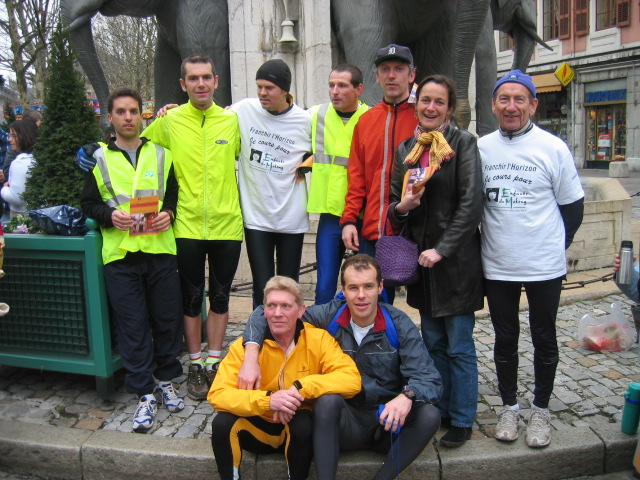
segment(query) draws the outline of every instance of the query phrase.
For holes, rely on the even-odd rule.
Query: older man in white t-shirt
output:
[[[550,413],[548,407],[558,362],[558,351],[555,324],[562,282],[566,274],[565,252],[582,221],[584,194],[571,153],[564,141],[532,124],[531,118],[537,107],[536,89],[530,76],[518,70],[514,70],[498,81],[494,89],[492,109],[500,124],[499,130],[479,140],[485,191],[485,205],[482,223],[482,257],[487,298],[496,337],[494,356],[499,389],[503,404],[495,434],[495,439],[510,442],[518,438],[519,408],[517,397],[518,344],[519,330],[518,307],[522,287],[526,290],[529,306],[529,320],[534,350],[534,398],[526,434],[526,444],[531,447],[546,447],[551,439]]]

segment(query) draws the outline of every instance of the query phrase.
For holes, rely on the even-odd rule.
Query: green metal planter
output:
[[[10,313],[0,318],[0,364],[89,375],[95,376],[98,396],[106,400],[113,390],[113,373],[121,367],[120,358],[112,343],[108,304],[104,282],[101,252],[102,238],[94,221],[90,220],[86,223],[90,230],[84,237],[68,237],[45,235],[5,234],[4,278],[0,280],[0,301],[10,305]]]

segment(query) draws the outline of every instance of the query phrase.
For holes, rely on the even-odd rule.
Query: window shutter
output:
[[[570,0],[559,0],[558,4],[559,6],[558,10],[559,30],[558,39],[565,39],[570,38],[571,29],[570,28]]]
[[[589,0],[575,0],[575,35],[580,36],[587,35],[589,32]]]
[[[617,0],[617,26],[621,27],[630,25],[630,11],[629,13],[630,5],[630,0]]]

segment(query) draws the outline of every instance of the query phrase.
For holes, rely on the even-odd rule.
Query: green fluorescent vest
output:
[[[308,212],[319,213],[329,213],[336,216],[341,216],[344,209],[348,184],[347,177],[347,168],[354,129],[361,115],[368,111],[368,106],[361,102],[358,109],[346,124],[336,112],[332,104],[328,103],[313,107],[309,110],[312,116],[312,141],[314,157],[312,169],[311,184],[308,199],[307,208]]]
[[[240,148],[240,136],[237,117],[234,111],[224,109],[214,104],[206,110],[199,110],[189,102],[169,111],[164,117],[157,118],[142,132],[142,136],[171,150],[173,157],[174,172],[179,186],[176,220],[173,226],[175,237],[203,240],[230,240],[243,241],[243,220],[240,206],[235,165]]]
[[[159,195],[158,212],[162,209],[167,179],[172,162],[171,152],[148,141],[142,146],[135,170],[122,152],[110,150],[104,146],[95,152],[94,157],[98,161],[93,171],[103,201],[109,206],[129,212],[131,198],[154,195]],[[102,255],[104,264],[124,258],[127,252],[141,251],[154,254],[176,254],[176,246],[172,228],[154,235],[142,235],[130,237],[129,232],[112,227],[102,228],[103,242]]]

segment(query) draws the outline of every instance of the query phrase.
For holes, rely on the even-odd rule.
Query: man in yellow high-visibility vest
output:
[[[307,212],[320,213],[316,242],[317,278],[315,303],[322,304],[329,302],[335,295],[340,264],[345,248],[342,238],[342,228],[339,223],[344,208],[347,191],[347,167],[354,129],[360,118],[368,109],[367,105],[359,101],[363,88],[363,75],[359,68],[349,64],[342,64],[332,70],[328,80],[330,102],[310,108],[309,112],[312,117],[312,145],[314,156],[309,194],[307,204]]]
[[[152,428],[158,403],[164,404],[170,412],[180,412],[185,405],[174,389],[172,380],[184,373],[178,357],[182,344],[183,327],[180,285],[176,256],[176,246],[172,227],[178,198],[178,186],[174,175],[171,152],[141,136],[142,98],[138,92],[126,86],[113,91],[108,100],[108,117],[115,130],[115,137],[95,151],[96,167],[86,173],[81,202],[84,213],[99,222],[103,238],[103,255],[105,284],[115,320],[119,350],[126,371],[125,384],[127,391],[139,395],[139,403],[133,418],[133,431],[144,432]]]

